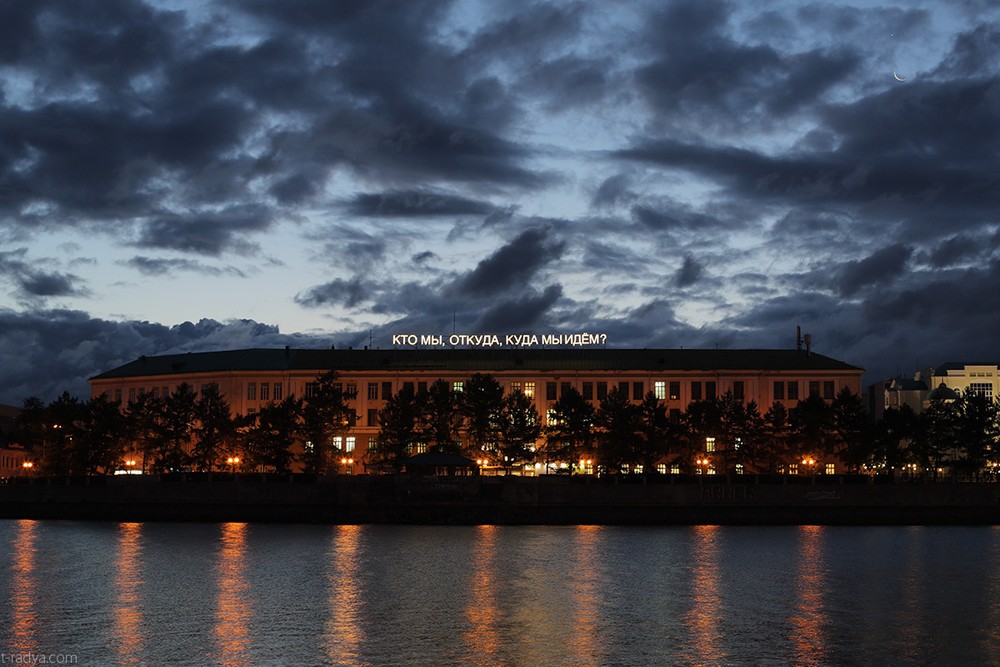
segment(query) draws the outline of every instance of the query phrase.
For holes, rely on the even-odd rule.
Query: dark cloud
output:
[[[545,316],[563,294],[562,286],[558,285],[549,285],[541,294],[533,291],[518,298],[498,301],[482,313],[474,326],[473,331],[505,333],[530,331],[544,328]]]
[[[143,256],[136,256],[123,263],[144,275],[157,277],[175,274],[182,272],[191,272],[209,275],[232,275],[240,277],[245,276],[244,272],[234,267],[224,267],[224,268],[209,266],[202,263],[186,259],[176,259],[154,258]]]
[[[487,203],[453,195],[416,190],[379,193],[359,193],[346,203],[346,210],[353,215],[372,217],[423,217],[477,215],[487,215],[494,211],[494,207]]]
[[[987,245],[985,239],[976,239],[968,236],[958,235],[941,241],[929,254],[927,259],[932,266],[939,268],[948,267],[979,255]]]
[[[524,232],[490,256],[479,263],[476,268],[455,285],[459,293],[477,296],[487,296],[504,292],[512,287],[525,284],[542,268],[560,257],[565,249],[565,242],[549,241],[549,232],[544,229],[531,229]]]
[[[196,323],[187,322],[172,326],[139,321],[116,322],[92,317],[83,312],[67,310],[52,310],[23,313],[0,309],[0,368],[4,369],[4,382],[0,384],[0,403],[20,405],[25,398],[33,395],[49,402],[65,390],[83,399],[89,397],[88,378],[144,355],[290,345],[300,347],[328,348],[332,338],[281,334],[276,326],[243,320],[222,323],[212,320],[202,320]]]
[[[594,194],[591,201],[591,205],[599,208],[615,206],[621,203],[626,202],[634,198],[636,195],[629,190],[629,177],[625,174],[617,174],[604,180],[597,189]]]
[[[321,285],[311,288],[302,294],[296,295],[295,301],[304,307],[317,308],[329,305],[342,305],[346,307],[354,307],[371,300],[374,295],[370,285],[365,285],[359,278],[348,279],[336,279]]]
[[[686,256],[681,267],[677,271],[674,276],[674,281],[677,287],[684,288],[695,284],[702,278],[704,271],[704,267],[690,256]]]
[[[841,268],[835,282],[836,289],[843,296],[852,296],[862,287],[879,284],[888,284],[898,279],[903,271],[912,253],[912,248],[901,244],[896,244],[878,250],[863,260],[846,262]]]
[[[252,205],[245,206],[237,205],[224,210],[200,215],[159,217],[145,224],[136,245],[143,247],[185,251],[203,255],[217,256],[227,251],[250,252],[255,248],[246,240],[249,234],[267,229],[272,221],[271,212],[261,207]]]

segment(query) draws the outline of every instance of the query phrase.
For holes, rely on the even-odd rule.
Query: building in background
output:
[[[1000,396],[1000,367],[996,364],[980,362],[947,362],[935,368],[921,369],[910,379],[899,377],[869,386],[869,406],[874,419],[880,419],[886,409],[898,409],[906,405],[918,413],[926,409],[934,397],[950,400],[971,391],[992,400]]]
[[[437,380],[446,380],[456,392],[476,373],[490,374],[508,391],[520,391],[532,399],[543,422],[551,405],[571,387],[596,406],[611,388],[618,387],[637,403],[650,391],[665,404],[670,415],[679,416],[691,403],[729,393],[745,403],[754,401],[763,414],[775,401],[791,408],[811,394],[831,402],[844,387],[860,396],[862,369],[807,350],[747,350],[551,348],[504,348],[323,350],[287,349],[253,349],[143,357],[90,379],[92,397],[104,394],[124,406],[144,393],[165,397],[186,382],[195,392],[214,384],[228,400],[234,414],[250,414],[289,395],[307,396],[317,376],[333,370],[358,417],[353,431],[334,445],[353,458],[352,472],[364,472],[365,452],[374,447],[379,429],[379,414],[389,398],[405,387],[418,392]]]

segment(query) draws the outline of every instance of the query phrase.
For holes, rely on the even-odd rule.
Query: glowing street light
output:
[[[226,459],[227,464],[231,467],[231,471],[235,473],[236,466],[238,466],[240,462],[240,457],[231,456]]]

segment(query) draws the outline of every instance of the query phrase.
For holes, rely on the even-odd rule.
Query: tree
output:
[[[307,472],[327,473],[335,464],[331,457],[339,453],[332,445],[332,441],[335,436],[344,436],[355,425],[357,415],[346,403],[344,392],[336,382],[336,374],[331,371],[317,377],[311,388],[310,392],[303,400],[301,409],[302,431],[305,442],[303,460]]]
[[[125,422],[117,403],[111,401],[104,393],[82,405],[80,416],[71,454],[71,469],[88,474],[109,474],[122,463],[126,440],[126,429]]]
[[[654,393],[648,392],[638,407],[638,416],[640,423],[639,440],[637,444],[636,456],[643,466],[643,474],[647,476],[656,473],[656,465],[658,461],[668,454],[668,447],[672,433],[672,426],[667,415],[667,409],[663,402],[655,397]]]
[[[862,444],[856,451],[848,450],[851,454],[853,462],[859,466],[866,459],[875,467],[883,471],[890,477],[894,477],[897,468],[901,469],[910,456],[910,444],[914,439],[917,422],[916,415],[908,405],[904,405],[899,409],[886,409],[881,420],[870,428],[868,433],[861,436]]]
[[[24,399],[22,410],[15,419],[12,439],[20,444],[36,459],[40,459],[44,451],[47,433],[49,428],[47,407],[43,401],[35,396]]]
[[[546,438],[544,450],[546,463],[551,461],[564,462],[574,465],[582,457],[593,454],[593,429],[595,417],[595,411],[591,403],[582,398],[581,394],[573,388],[568,388],[550,408],[548,423],[544,430]]]
[[[51,475],[84,474],[82,467],[72,468],[75,460],[73,449],[79,421],[82,416],[83,407],[80,401],[64,391],[58,398],[46,407],[46,427],[40,464],[43,474]]]
[[[957,407],[951,400],[936,398],[931,400],[927,408],[917,417],[914,444],[917,462],[924,468],[930,470],[935,480],[944,467],[950,465],[958,457],[959,439],[959,415]]]
[[[377,439],[377,451],[370,454],[371,462],[390,465],[398,470],[420,440],[420,434],[418,428],[418,420],[420,416],[420,405],[411,387],[404,386],[401,390],[389,398],[379,416],[379,433]]]
[[[495,458],[499,456],[500,424],[504,401],[504,391],[502,385],[491,375],[475,373],[465,384],[459,409],[464,419],[465,429],[470,451],[477,453],[483,452]]]
[[[834,435],[835,450],[851,471],[857,472],[864,461],[870,457],[871,451],[867,415],[861,397],[851,391],[846,385],[837,395],[832,404],[832,420]],[[907,417],[912,416],[912,411]]]
[[[288,472],[295,457],[292,449],[298,437],[301,402],[291,394],[280,402],[262,407],[257,413],[247,429],[246,437],[247,441],[246,448],[252,466],[281,473]]]
[[[692,402],[682,416],[682,427],[679,431],[681,452],[680,463],[687,470],[693,465],[695,460],[708,458],[714,467],[723,455],[722,451],[716,452],[716,444],[721,444],[722,426],[723,418],[721,401],[714,398]]]
[[[755,400],[745,403],[728,392],[720,400],[721,429],[717,447],[721,444],[722,459],[726,462],[725,470],[733,470],[737,466],[743,466],[743,470],[750,469],[756,471],[766,466],[766,426]]]
[[[136,400],[129,402],[124,411],[126,438],[129,448],[133,454],[141,454],[141,470],[146,471],[150,470],[156,457],[160,435],[163,430],[163,424],[165,412],[165,399],[144,391],[137,396]]]
[[[957,432],[960,454],[956,465],[960,471],[970,476],[976,476],[981,472],[993,451],[1000,433],[1000,417],[997,403],[983,395],[970,389],[966,390],[955,404],[957,411]]]
[[[419,394],[420,416],[418,423],[420,441],[428,443],[428,447],[442,453],[463,454],[459,434],[462,416],[460,410],[462,398],[460,393],[453,391],[448,382],[438,378],[426,391]]]
[[[639,409],[629,400],[628,393],[615,386],[601,402],[596,415],[596,423],[600,428],[597,437],[597,458],[601,467],[608,472],[620,472],[623,466],[637,461],[643,426]]]
[[[235,440],[236,430],[229,403],[221,393],[215,383],[203,386],[201,396],[195,406],[196,425],[193,429],[194,443],[192,453],[192,460],[196,470],[211,471],[219,467],[222,457],[232,453],[232,448]]]
[[[190,461],[189,451],[195,422],[197,418],[196,407],[197,398],[192,387],[184,382],[177,387],[176,391],[165,398],[163,411],[156,437],[157,448],[155,465],[157,469],[167,472],[184,470]]]
[[[499,454],[507,470],[514,466],[522,466],[535,458],[535,445],[541,433],[540,420],[533,400],[520,391],[514,391],[503,397],[498,430]]]
[[[790,435],[789,439],[790,453],[795,462],[807,456],[821,457],[834,454],[834,425],[832,408],[818,394],[812,394],[808,398],[799,401],[790,414]]]

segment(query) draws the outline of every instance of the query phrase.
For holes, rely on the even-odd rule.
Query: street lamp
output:
[[[22,464],[22,469],[24,470],[25,474],[29,474],[33,472],[33,468],[34,466],[33,462],[29,461],[24,461]]]
[[[227,464],[231,467],[231,472],[235,472],[236,466],[238,466],[240,462],[240,457],[231,456],[226,459]]]
[[[816,464],[816,460],[811,457],[807,457],[802,460],[803,466],[807,474],[812,474]]]
[[[706,468],[710,465],[711,461],[707,456],[705,457],[696,458],[695,463],[698,468],[698,473],[703,475],[706,474]]]

